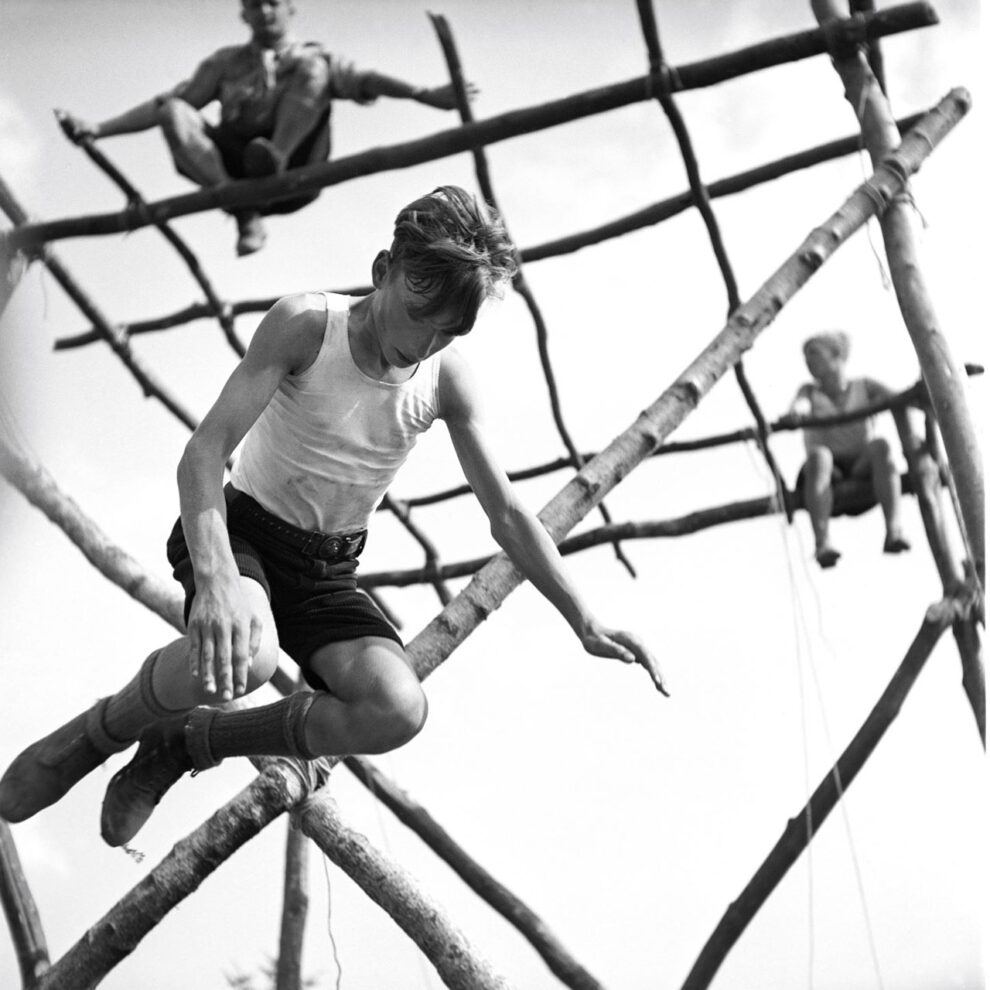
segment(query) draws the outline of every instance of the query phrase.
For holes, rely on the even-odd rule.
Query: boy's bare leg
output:
[[[313,670],[327,685],[330,691],[298,692],[281,701],[260,708],[231,712],[198,708],[187,716],[153,726],[142,738],[140,749],[129,765],[115,775],[108,786],[101,817],[101,833],[110,846],[126,845],[138,832],[168,789],[188,770],[209,768],[230,755],[281,755],[309,759],[322,755],[384,752],[402,745],[418,733],[426,719],[427,703],[420,684],[399,645],[383,637],[366,637],[348,642],[331,644],[320,649],[310,662]]]
[[[231,181],[225,168],[219,151],[207,134],[205,122],[200,112],[180,98],[173,97],[163,101],[158,114],[160,126],[173,158],[182,171],[200,185],[210,187]]]
[[[326,112],[328,101],[329,68],[323,56],[318,56],[297,67],[289,87],[282,97],[276,109],[274,130],[270,139],[259,137],[250,142],[245,152],[244,166],[247,174],[257,177],[283,172],[291,155],[305,138],[315,129]]]
[[[306,742],[310,750],[321,755],[370,754],[386,752],[405,744],[419,732],[426,720],[428,709],[426,696],[400,645],[384,637],[366,637],[355,640],[330,644],[318,650],[311,661],[312,668],[330,688],[330,693],[319,692],[309,713],[306,724]]]
[[[833,456],[829,448],[815,447],[809,454],[805,465],[804,482],[804,493],[805,505],[810,517],[815,541],[815,557],[822,568],[833,567],[841,555],[831,544],[829,538],[829,527],[833,504],[832,478]]]
[[[886,533],[883,549],[885,553],[900,553],[910,549],[910,544],[903,535],[900,516],[900,481],[889,443],[885,438],[874,438],[868,445],[864,453],[875,494],[881,506],[885,521]]]
[[[174,160],[181,171],[200,185],[206,187],[218,186],[231,180],[218,149],[206,132],[205,122],[199,111],[181,99],[174,97],[164,101],[158,115],[161,128]],[[257,209],[245,209],[234,212],[238,227],[237,253],[241,256],[259,251],[265,242],[266,236],[260,213]]]

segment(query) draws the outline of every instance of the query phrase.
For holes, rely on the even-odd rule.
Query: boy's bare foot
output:
[[[237,213],[238,237],[236,248],[237,254],[242,257],[258,251],[264,246],[266,239],[266,233],[260,213],[256,211]]]
[[[816,549],[815,558],[821,568],[826,569],[835,566],[841,554],[829,544],[824,544]]]
[[[887,533],[883,546],[883,552],[886,554],[897,554],[911,550],[911,545],[899,530],[892,530]]]

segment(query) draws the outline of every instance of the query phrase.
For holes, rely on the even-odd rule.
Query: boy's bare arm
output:
[[[543,525],[516,497],[505,473],[497,463],[485,439],[475,387],[466,366],[454,351],[446,351],[441,373],[441,416],[445,420],[458,458],[467,479],[490,521],[492,535],[523,573],[560,613],[572,628],[586,651],[594,655],[642,665],[647,669],[658,690],[668,693],[658,662],[637,636],[631,633],[602,626],[583,602],[564,569],[559,552]]]
[[[190,662],[193,675],[202,679],[206,691],[218,690],[223,701],[244,692],[249,664],[258,647],[262,627],[243,596],[239,576],[227,536],[223,482],[225,463],[245,434],[265,409],[283,377],[309,364],[318,349],[324,315],[310,307],[303,296],[280,300],[260,323],[244,358],[231,375],[209,412],[188,442],[177,471],[183,530],[195,576],[196,592],[187,627],[190,644]]]
[[[434,87],[418,87],[393,77],[374,71],[370,71],[365,74],[363,88],[369,96],[384,96],[401,99],[409,99],[443,110],[455,109],[457,104],[455,91],[453,85],[449,83]],[[470,100],[477,96],[478,88],[472,83],[467,83],[466,88]]]
[[[115,116],[100,122],[91,122],[64,111],[55,111],[63,129],[70,139],[77,142],[86,137],[95,139],[144,131],[159,125],[159,111],[163,96],[159,95],[143,102]],[[200,109],[217,97],[219,82],[218,66],[212,56],[200,64],[190,79],[182,83],[165,96],[172,95],[180,97],[196,109]]]

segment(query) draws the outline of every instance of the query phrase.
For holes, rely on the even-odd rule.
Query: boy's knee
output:
[[[291,85],[293,89],[302,90],[312,96],[327,94],[330,78],[329,67],[326,59],[321,56],[315,56],[304,60],[300,60],[293,70]]]
[[[279,649],[277,637],[273,631],[263,633],[259,649],[252,659],[248,674],[248,691],[254,690],[270,681],[278,666],[279,658]]]
[[[383,750],[400,747],[412,739],[423,729],[428,713],[428,702],[419,682],[414,680],[410,683],[391,687],[382,699],[379,709],[379,728]]]
[[[189,134],[192,128],[202,129],[202,118],[197,110],[190,104],[178,97],[170,96],[159,100],[156,113],[157,121],[166,138],[174,140]]]

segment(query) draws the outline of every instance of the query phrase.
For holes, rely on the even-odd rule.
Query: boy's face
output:
[[[259,41],[266,42],[280,39],[287,33],[290,19],[295,12],[291,0],[242,0],[241,17],[250,28],[253,36]]]
[[[841,376],[844,364],[843,359],[835,350],[825,345],[814,343],[808,345],[805,349],[805,358],[808,369],[812,376],[820,382],[837,379]]]
[[[396,368],[409,368],[448,347],[457,336],[463,336],[459,320],[460,314],[444,308],[428,316],[414,315],[424,302],[423,297],[409,288],[400,269],[391,266],[378,286],[380,320],[377,325],[379,342],[385,360]]]

